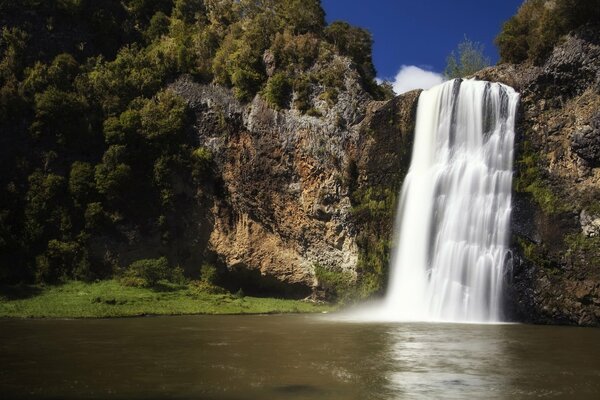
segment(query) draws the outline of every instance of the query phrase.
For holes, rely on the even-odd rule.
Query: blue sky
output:
[[[465,36],[484,45],[486,54],[494,64],[498,59],[497,50],[492,41],[501,29],[502,23],[515,14],[523,0],[370,0],[321,0],[326,13],[327,21],[344,20],[354,25],[366,28],[372,33],[374,41],[373,53],[375,66],[380,78],[394,80],[403,66],[413,66],[421,70],[431,71],[439,73],[443,72],[448,54],[455,49]]]

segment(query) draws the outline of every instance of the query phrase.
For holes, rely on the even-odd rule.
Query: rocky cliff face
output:
[[[600,71],[600,35],[598,30],[587,27],[571,34],[556,48],[543,66],[503,65],[484,70],[477,74],[477,78],[500,81],[515,87],[521,94],[521,111],[515,157],[515,192],[513,216],[513,233],[514,271],[507,298],[509,310],[514,319],[533,322],[590,325],[600,325],[600,241],[598,228],[600,221]]]
[[[327,296],[326,290],[319,280],[319,271],[336,274],[357,284],[361,279],[357,266],[364,251],[359,244],[360,231],[378,221],[364,221],[356,218],[355,211],[360,202],[354,194],[374,185],[397,187],[401,181],[398,176],[407,160],[401,157],[412,132],[412,116],[418,99],[414,93],[387,104],[375,102],[360,87],[358,74],[349,68],[345,80],[345,90],[341,91],[335,104],[331,105],[315,96],[314,105],[320,117],[303,115],[297,110],[274,111],[258,96],[249,104],[239,104],[230,91],[217,86],[199,85],[184,76],[170,88],[183,97],[195,113],[197,133],[200,145],[210,149],[214,157],[214,173],[218,177],[208,195],[212,200],[210,218],[212,229],[204,253],[225,271],[225,279],[242,287],[246,293],[260,292],[299,297],[312,295]],[[389,235],[391,231],[391,212],[385,222],[387,229],[382,234]],[[378,129],[382,124],[394,129]]]

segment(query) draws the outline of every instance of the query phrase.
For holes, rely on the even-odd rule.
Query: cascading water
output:
[[[392,258],[390,281],[382,312],[385,319],[424,321],[491,322],[501,321],[501,300],[504,270],[507,256],[511,207],[512,166],[515,117],[519,96],[513,89],[502,84],[471,80],[452,80],[423,92],[419,98],[415,136],[411,165],[401,191],[396,228],[396,248]]]

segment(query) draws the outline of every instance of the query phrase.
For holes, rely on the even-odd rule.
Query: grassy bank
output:
[[[58,286],[42,286],[8,287],[0,288],[0,317],[31,318],[78,318],[117,317],[153,315],[214,314],[241,314],[315,312],[332,311],[332,306],[315,304],[303,301],[268,298],[259,298],[226,294],[216,294],[204,293],[189,285],[171,285],[156,289],[124,286],[115,280],[92,283],[71,282]]]

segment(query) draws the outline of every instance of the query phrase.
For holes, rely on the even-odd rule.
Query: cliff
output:
[[[320,116],[307,116],[296,110],[273,110],[258,95],[248,105],[237,102],[232,92],[219,86],[197,84],[185,75],[169,88],[185,99],[195,116],[199,144],[214,153],[215,186],[209,191],[211,228],[203,256],[220,267],[222,282],[233,289],[240,287],[247,293],[274,294],[295,297],[315,296],[332,298],[346,296],[365,296],[382,289],[381,281],[387,274],[387,252],[382,248],[375,256],[376,269],[364,259],[374,251],[366,245],[382,242],[389,248],[395,196],[407,167],[418,93],[414,92],[387,102],[376,102],[360,87],[358,74],[348,67],[343,89],[333,107],[315,97],[315,107]]]
[[[522,94],[515,150],[514,202],[512,228],[513,270],[507,293],[507,307],[514,320],[541,323],[559,323],[597,326],[600,321],[600,132],[600,29],[584,27],[569,34],[553,51],[543,65],[522,64],[518,65],[504,64],[476,73],[475,78],[499,81],[511,85]]]

